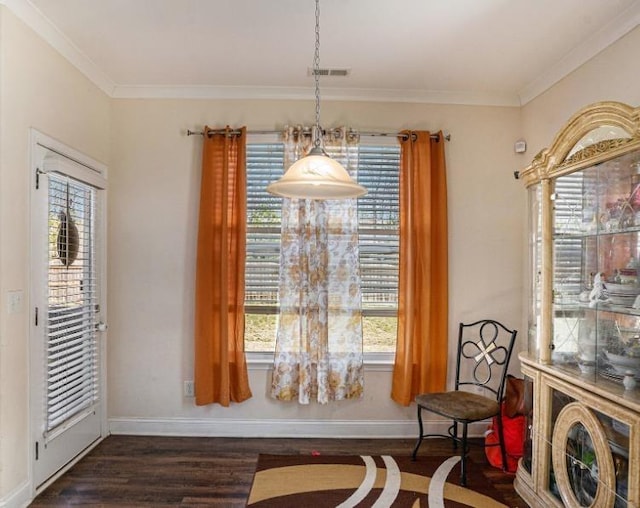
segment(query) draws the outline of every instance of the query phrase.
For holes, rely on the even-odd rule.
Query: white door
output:
[[[104,348],[103,344],[104,318],[101,254],[104,250],[102,228],[104,176],[99,168],[70,159],[59,150],[55,152],[46,146],[46,141],[34,144],[34,178],[32,196],[32,280],[31,301],[33,308],[31,335],[31,424],[34,436],[33,467],[33,484],[36,489],[79,456],[102,436],[104,399],[103,380]]]

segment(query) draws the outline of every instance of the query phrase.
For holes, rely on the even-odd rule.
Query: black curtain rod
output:
[[[354,131],[358,134],[364,136],[396,137],[402,137],[406,139],[409,135],[402,133],[370,132],[360,132]],[[283,131],[267,130],[256,130],[254,131],[247,131],[248,134],[270,134],[279,133]],[[206,134],[224,134],[228,132],[224,129],[209,129]],[[187,136],[198,135],[203,136],[205,132],[199,131],[192,131],[188,129],[187,132]],[[227,133],[236,136],[240,134],[240,130],[232,130]],[[430,134],[431,139],[439,140],[439,134]],[[446,141],[450,141],[451,137],[451,134],[447,134],[443,136]],[[304,132],[310,133],[311,129],[304,129]],[[322,130],[324,134],[326,131]]]

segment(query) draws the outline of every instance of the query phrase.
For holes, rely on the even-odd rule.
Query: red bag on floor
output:
[[[507,471],[513,473],[517,470],[518,460],[523,456],[523,448],[525,433],[525,417],[521,415],[517,415],[512,418],[508,417],[505,413],[505,404],[503,403],[501,408],[502,410],[502,423],[507,459]],[[496,415],[485,433],[485,445],[491,445],[495,444],[497,446],[485,446],[485,453],[490,464],[495,467],[502,469],[502,458],[499,444],[499,438]]]

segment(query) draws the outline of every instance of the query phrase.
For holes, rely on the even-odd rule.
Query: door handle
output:
[[[100,332],[104,332],[106,331],[108,327],[106,323],[102,322],[100,322],[95,325],[96,330]]]

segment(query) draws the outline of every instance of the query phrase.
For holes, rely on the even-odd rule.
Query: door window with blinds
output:
[[[360,262],[362,286],[364,352],[391,352],[395,350],[397,320],[399,227],[399,180],[400,146],[394,143],[382,144],[379,139],[363,137],[359,146],[349,149],[358,152],[353,156],[357,161],[357,181],[369,191],[367,195],[357,200],[358,209]],[[282,143],[273,142],[253,143],[247,143],[247,243],[245,297],[245,347],[247,351],[270,352],[274,351],[278,302],[279,256],[282,199],[265,192],[267,184],[283,176],[284,148]]]
[[[32,176],[30,216],[31,242],[30,250],[32,319],[30,330],[30,425],[33,444],[31,457],[33,484],[39,486],[63,469],[100,439],[106,427],[104,420],[104,380],[105,344],[100,339],[107,327],[101,321],[105,318],[104,253],[106,248],[103,221],[106,192],[106,166],[32,128],[31,133],[31,162]]]
[[[96,282],[96,269],[93,262],[95,245],[94,236],[95,197],[96,189],[66,177],[50,174],[48,189],[48,241],[47,264],[47,306],[44,325],[46,338],[46,430],[50,431],[94,404],[98,397],[98,349],[95,331],[97,305]]]

